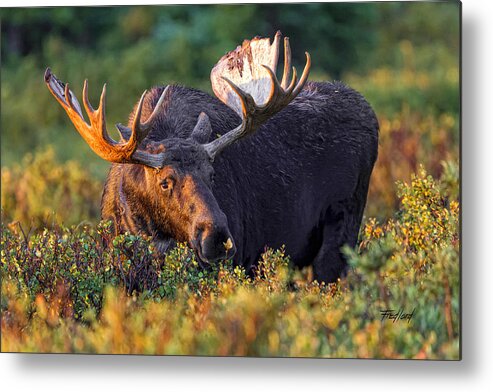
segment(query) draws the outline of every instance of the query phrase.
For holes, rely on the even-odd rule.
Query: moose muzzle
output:
[[[232,258],[236,252],[236,247],[232,236],[227,226],[227,225],[220,224],[209,222],[201,222],[196,225],[196,234],[194,240],[192,241],[192,245],[201,261],[207,263],[212,263],[220,260]]]

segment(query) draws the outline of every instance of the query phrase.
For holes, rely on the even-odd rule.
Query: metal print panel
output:
[[[460,239],[459,235],[460,45],[460,4],[451,2],[342,3],[34,8],[2,9],[1,272],[1,352],[403,359],[460,360]]]

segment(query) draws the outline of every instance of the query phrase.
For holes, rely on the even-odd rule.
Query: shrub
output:
[[[382,225],[372,218],[365,225],[359,250],[345,249],[351,268],[346,278],[329,285],[309,281],[307,271],[291,271],[285,250],[266,250],[251,276],[229,261],[204,271],[198,267],[194,253],[181,244],[164,257],[157,255],[148,239],[128,234],[111,239],[109,223],[68,228],[58,227],[31,235],[2,226],[1,253],[2,291],[2,349],[6,351],[224,355],[335,357],[418,358],[457,359],[459,355],[459,282],[458,219],[457,182],[452,180],[451,173],[456,173],[457,166],[449,162],[440,182],[434,179],[421,169],[408,184],[399,184],[402,203],[397,215]],[[411,320],[394,322],[382,318],[381,310],[400,310],[413,314]]]
[[[19,221],[26,228],[41,228],[48,224],[61,223],[68,225],[76,224],[84,220],[95,221],[99,219],[99,204],[101,196],[102,184],[91,178],[78,162],[70,161],[63,164],[56,160],[53,148],[48,148],[35,154],[27,154],[20,164],[16,164],[9,168],[2,166],[1,175],[1,204],[3,220],[9,222]]]
[[[444,166],[443,162],[455,162],[459,160],[458,139],[458,119],[450,114],[444,114],[438,117],[411,112],[405,107],[401,112],[389,117],[379,115],[380,132],[379,137],[379,155],[371,178],[366,215],[382,218],[389,218],[399,207],[400,201],[396,184],[400,181],[410,181],[412,174],[418,171],[420,163],[427,168],[428,172],[435,177],[440,177],[444,171],[452,169]],[[453,181],[458,182],[458,167],[455,173],[449,173],[448,177]],[[451,189],[459,190],[457,184],[449,184]]]
[[[366,215],[382,218],[389,218],[399,206],[399,199],[396,195],[395,183],[400,180],[409,181],[411,174],[419,170],[419,164],[423,164],[433,177],[440,177],[444,169],[440,162],[447,161],[456,162],[459,158],[459,72],[456,49],[444,50],[436,46],[422,46],[407,40],[402,40],[387,53],[383,51],[380,56],[393,56],[402,60],[394,64],[389,59],[362,76],[348,72],[343,79],[347,84],[361,92],[373,107],[380,124],[378,159],[372,175]],[[439,67],[436,61],[437,57],[441,60]],[[458,172],[454,176],[458,180]]]

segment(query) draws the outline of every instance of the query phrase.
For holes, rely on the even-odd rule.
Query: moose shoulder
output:
[[[102,202],[102,218],[114,220],[116,230],[145,234],[153,237],[160,250],[165,251],[176,241],[186,242],[195,250],[201,265],[228,258],[249,270],[255,265],[266,246],[276,248],[284,245],[294,265],[301,267],[312,263],[315,279],[327,282],[335,281],[347,267],[340,250],[343,245],[355,246],[366,201],[370,176],[377,156],[378,122],[372,109],[361,95],[341,83],[307,82],[310,65],[310,57],[299,80],[294,67],[291,74],[291,56],[288,39],[284,40],[284,74],[280,83],[275,76],[280,40],[279,32],[273,40],[256,38],[224,56],[212,70],[211,78],[213,89],[219,100],[201,91],[174,85],[154,88],[144,94],[130,116],[128,126],[117,125],[122,139],[117,142],[110,138],[105,127],[104,103],[105,88],[102,94],[99,108],[95,111],[87,100],[87,81],[84,86],[83,102],[91,124],[86,123],[74,94],[47,69],[45,77],[48,88],[66,111],[79,133],[99,156],[113,163],[106,182]]]

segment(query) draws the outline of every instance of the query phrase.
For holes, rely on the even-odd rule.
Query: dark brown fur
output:
[[[150,149],[163,148],[167,158],[161,171],[134,164],[113,164],[106,182],[102,203],[102,217],[114,221],[118,232],[142,233],[153,237],[163,252],[176,241],[188,242],[195,250],[202,262],[211,262],[234,255],[233,261],[249,270],[255,264],[266,246],[277,248],[284,245],[295,266],[313,265],[315,279],[332,282],[345,271],[346,265],[340,251],[341,245],[355,246],[366,200],[370,176],[377,156],[378,136],[378,122],[371,108],[360,94],[340,83],[321,83],[309,82],[295,100],[261,127],[255,134],[239,141],[226,149],[214,162],[210,162],[201,144],[229,131],[242,121],[237,115],[218,100],[203,92],[178,86],[171,86],[162,111],[146,141]],[[146,96],[143,119],[150,115],[164,87],[156,87]],[[210,117],[210,128],[191,133],[202,111]],[[234,244],[230,250],[226,245],[229,238]]]

